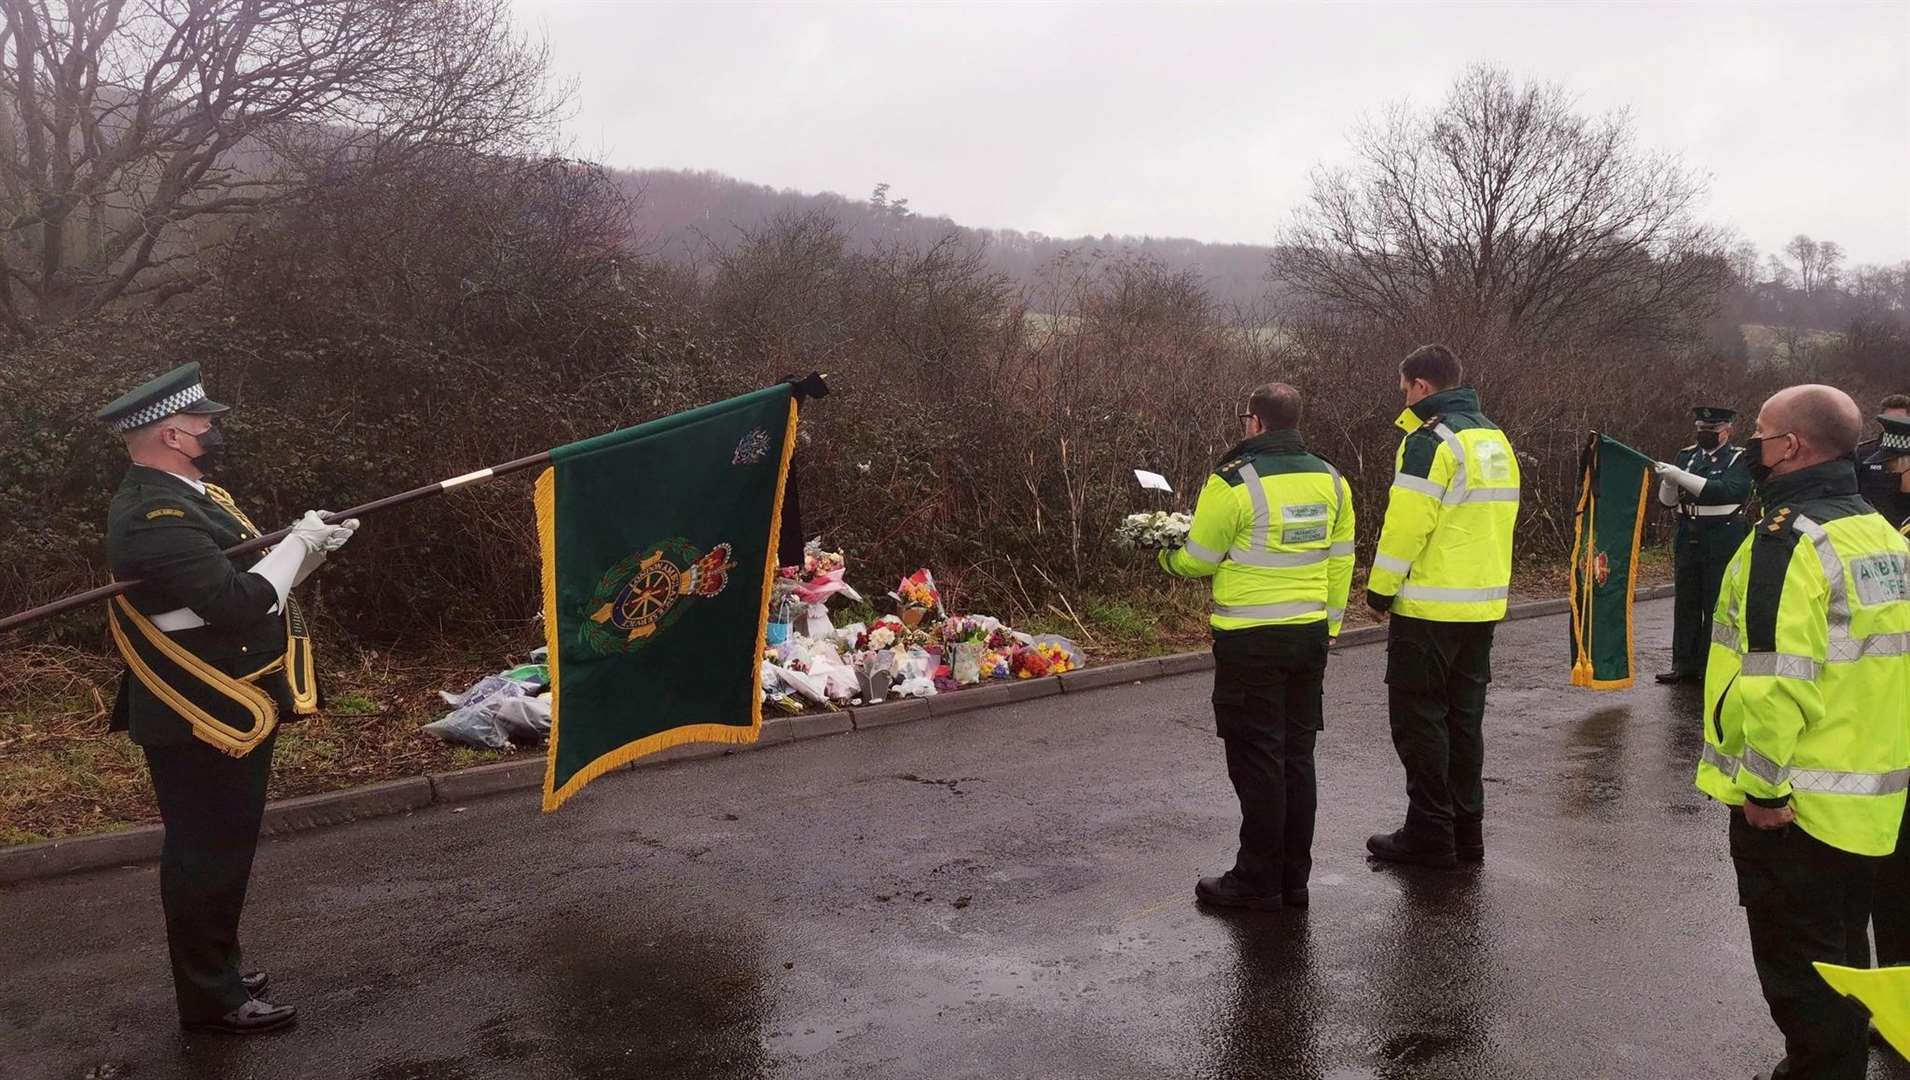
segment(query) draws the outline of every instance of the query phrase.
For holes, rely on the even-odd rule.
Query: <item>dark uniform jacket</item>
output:
[[[132,606],[148,617],[188,607],[208,625],[174,632],[170,638],[217,669],[238,677],[256,672],[284,654],[288,644],[284,617],[273,610],[279,601],[275,589],[262,577],[245,571],[261,557],[255,552],[229,560],[222,550],[252,538],[253,532],[212,498],[171,474],[136,464],[129,469],[109,509],[107,548],[113,575],[118,580],[138,579],[143,583],[127,593]],[[189,725],[128,673],[122,676],[111,729],[127,730],[134,743],[152,746],[186,744],[196,740]],[[282,673],[273,673],[257,683],[279,700],[281,719],[291,719],[289,688]]]
[[[1902,492],[1900,476],[1886,471],[1884,462],[1870,463],[1866,461],[1878,447],[1880,440],[1873,440],[1859,445],[1856,452],[1859,493],[1864,500],[1893,524],[1900,527],[1910,521],[1910,496]]]

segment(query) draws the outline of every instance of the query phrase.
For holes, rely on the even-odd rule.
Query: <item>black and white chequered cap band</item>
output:
[[[203,384],[194,384],[129,413],[112,421],[109,428],[115,433],[124,433],[157,421],[180,411],[207,398]]]
[[[1903,433],[1887,430],[1882,433],[1879,445],[1880,450],[1902,453],[1910,453],[1910,433]]]

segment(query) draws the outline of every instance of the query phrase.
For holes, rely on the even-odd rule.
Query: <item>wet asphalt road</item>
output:
[[[245,927],[248,955],[303,1012],[294,1032],[246,1041],[181,1036],[173,1019],[153,867],[45,881],[0,893],[0,1077],[268,1078],[438,1080],[514,1077],[1550,1078],[1563,1077],[1745,1078],[1779,1058],[1781,1045],[1758,994],[1725,848],[1724,815],[1690,787],[1699,736],[1696,692],[1648,686],[1603,696],[1566,687],[1565,620],[1551,617],[1502,627],[1489,717],[1488,865],[1456,874],[1369,868],[1361,843],[1403,813],[1402,781],[1383,717],[1383,648],[1354,647],[1334,659],[1320,760],[1322,807],[1311,911],[1216,917],[1191,903],[1194,878],[1230,865],[1235,814],[1201,674],[610,777],[547,818],[528,792],[269,842],[261,850]],[[1640,607],[1643,669],[1663,662],[1670,603]],[[1872,1076],[1910,1076],[1873,1059]]]

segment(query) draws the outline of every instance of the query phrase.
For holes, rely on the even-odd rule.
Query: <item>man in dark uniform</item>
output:
[[[1693,410],[1697,432],[1695,443],[1680,450],[1675,462],[1653,464],[1660,479],[1659,501],[1678,515],[1674,546],[1675,598],[1672,670],[1656,677],[1661,684],[1702,682],[1712,630],[1713,616],[1726,566],[1750,531],[1745,508],[1755,486],[1744,449],[1731,445],[1733,410],[1703,405]]]
[[[1874,508],[1894,524],[1901,526],[1910,516],[1910,492],[1906,492],[1904,477],[1898,470],[1899,460],[1891,454],[1880,453],[1889,437],[1894,422],[1910,421],[1910,396],[1898,394],[1883,398],[1877,419],[1884,428],[1877,437],[1858,445],[1858,461],[1859,494]]]
[[[1879,966],[1910,965],[1910,809],[1907,813],[1895,854],[1878,864],[1871,915],[1876,947],[1876,961]],[[1866,496],[1866,500],[1893,524],[1910,537],[1910,492],[1910,407],[1898,415],[1886,414],[1879,417],[1884,429],[1861,464],[1866,468],[1876,466],[1881,474],[1895,481],[1894,493],[1900,497],[1899,516],[1893,518],[1876,497]],[[1857,933],[1861,937],[1863,927],[1859,923]]]
[[[203,480],[224,440],[217,423],[228,407],[207,399],[197,364],[187,364],[120,397],[97,415],[125,441],[132,463],[109,509],[107,550],[115,579],[140,582],[108,605],[110,630],[127,666],[115,704],[112,724],[144,749],[165,830],[159,880],[178,1010],[185,1028],[244,1034],[280,1028],[294,1021],[294,1008],[266,1002],[264,973],[243,974],[237,932],[263,812],[276,725],[317,707],[309,645],[290,590],[351,537],[356,521],[333,526],[311,511],[271,553],[227,558],[223,550],[260,535],[228,494]]]

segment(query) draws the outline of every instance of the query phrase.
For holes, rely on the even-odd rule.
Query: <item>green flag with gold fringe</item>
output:
[[[767,611],[778,563],[778,540],[798,417],[797,387],[784,384],[553,450],[535,491],[552,693],[552,722],[542,807],[553,811],[595,777],[645,755],[690,742],[755,742],[761,727],[760,675]]]
[[[1571,589],[1572,637],[1572,684],[1597,690],[1620,690],[1634,685],[1633,611],[1639,554],[1652,476],[1651,458],[1594,431],[1581,455],[1581,490],[1576,510]]]

